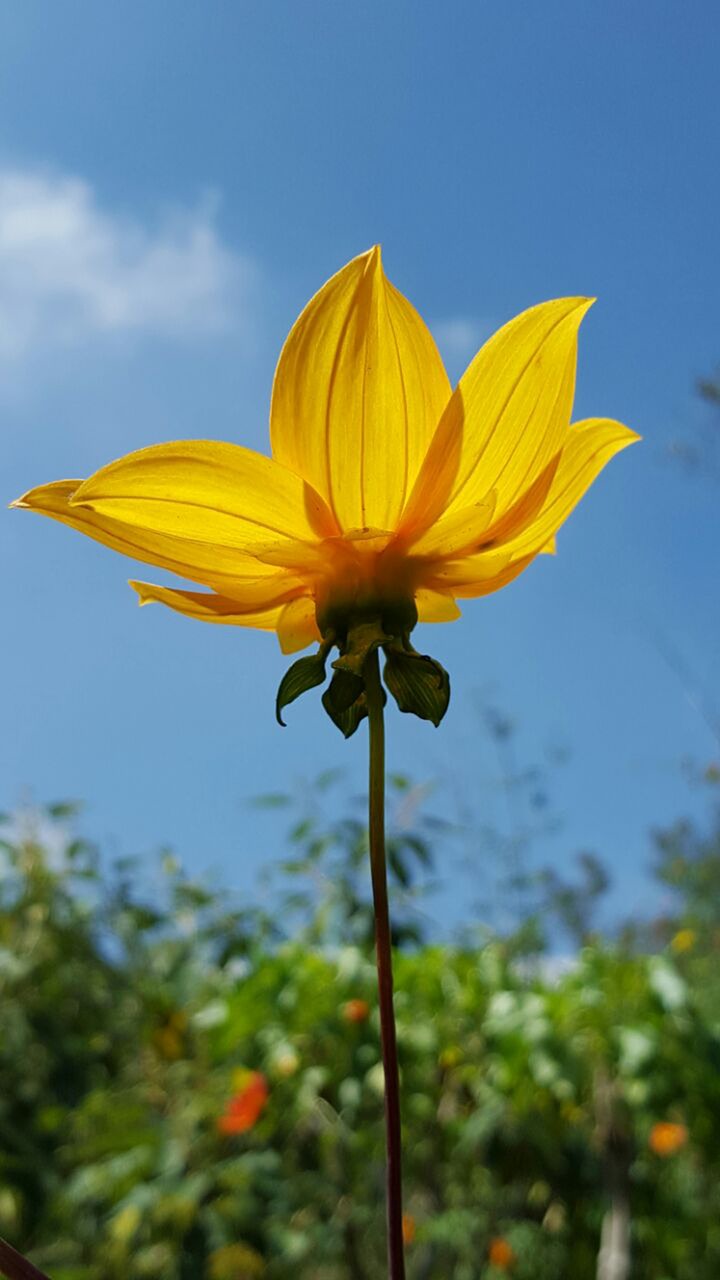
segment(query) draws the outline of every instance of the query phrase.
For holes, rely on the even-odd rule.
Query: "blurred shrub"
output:
[[[93,849],[61,833],[69,814],[55,808],[27,822],[6,821],[0,882],[0,1227],[58,1280],[296,1280],[371,1280],[384,1273],[382,1076],[364,879],[364,830],[355,824],[304,816],[270,916],[188,879],[169,857],[151,894],[143,894],[132,863],[101,872]],[[712,1280],[720,1271],[720,1045],[717,1002],[706,994],[719,924],[706,902],[715,842],[686,830],[659,844],[662,876],[672,875],[677,908],[661,924],[667,945],[651,956],[594,938],[564,967],[549,959],[518,963],[513,937],[479,947],[427,944],[409,899],[401,912],[396,1001],[403,1090],[408,1269],[411,1280],[494,1280],[508,1273],[520,1280],[593,1277],[601,1226],[611,1195],[626,1194],[632,1219],[634,1280]],[[432,866],[432,831],[416,822],[395,832],[395,888],[411,895],[419,868]],[[575,922],[565,889],[553,879],[551,889]]]

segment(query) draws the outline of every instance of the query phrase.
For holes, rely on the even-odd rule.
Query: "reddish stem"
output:
[[[369,719],[370,757],[369,782],[369,838],[374,910],[382,1052],[385,1086],[385,1118],[386,1126],[388,1259],[390,1280],[405,1280],[402,1220],[401,1132],[399,1076],[393,998],[392,953],[388,900],[385,841],[385,756],[383,698],[377,650],[367,658],[364,670]]]
[[[49,1280],[48,1276],[37,1268],[26,1258],[17,1251],[8,1243],[0,1238],[0,1272],[10,1280]]]

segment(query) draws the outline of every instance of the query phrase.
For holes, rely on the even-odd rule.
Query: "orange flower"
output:
[[[514,1263],[516,1256],[514,1251],[506,1239],[502,1237],[495,1237],[490,1242],[488,1254],[489,1260],[492,1265],[502,1270],[509,1270]]]
[[[665,1158],[675,1154],[686,1145],[689,1136],[687,1128],[684,1124],[669,1122],[658,1122],[651,1128],[648,1140],[648,1144],[653,1153],[660,1157]]]
[[[261,1072],[248,1072],[245,1084],[230,1099],[223,1115],[217,1120],[218,1128],[221,1133],[227,1135],[237,1134],[246,1132],[254,1127],[267,1102],[269,1094],[267,1080]]]
[[[402,1235],[404,1244],[408,1246],[412,1244],[415,1238],[416,1230],[416,1225],[415,1220],[412,1214],[405,1212],[402,1216]]]
[[[366,1000],[359,998],[353,998],[344,1004],[343,1015],[346,1021],[353,1023],[361,1023],[367,1020],[370,1014],[370,1005]]]

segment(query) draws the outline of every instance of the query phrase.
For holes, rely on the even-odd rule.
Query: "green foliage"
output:
[[[695,385],[696,392],[706,407],[707,412],[697,425],[695,431],[673,441],[671,445],[671,455],[682,464],[688,473],[704,477],[716,483],[720,478],[720,432],[718,428],[720,421],[720,370],[716,370],[712,375],[698,378]]]
[[[92,848],[57,835],[68,814],[40,815],[35,832],[6,823],[0,900],[0,1228],[57,1280],[286,1280],[370,1280],[383,1273],[383,1175],[382,1074],[366,890],[366,836],[361,822],[327,821],[309,804],[294,829],[271,917],[191,880],[167,857],[151,898],[140,888],[140,868],[127,862],[103,873]],[[706,994],[718,923],[707,903],[717,853],[715,839],[687,829],[660,842],[661,875],[674,888],[677,910],[664,920],[667,946],[652,956],[594,939],[564,969],[547,960],[517,963],[514,938],[479,947],[428,944],[412,911],[417,873],[431,866],[431,825],[406,821],[420,800],[408,779],[396,778],[393,786],[401,811],[389,834],[400,925],[396,1003],[403,1092],[406,1206],[415,1228],[408,1252],[409,1280],[497,1280],[505,1271],[489,1262],[490,1241],[501,1237],[512,1249],[511,1275],[522,1280],[593,1276],[602,1220],[618,1166],[627,1178],[633,1235],[633,1280],[712,1280],[720,1262],[720,1040],[717,1005]],[[267,1081],[267,1101],[234,1132],[229,1104],[249,1070]],[[670,1121],[688,1135],[673,1154],[654,1153],[653,1126]],[[587,862],[577,895],[602,888],[595,867]],[[588,935],[587,921],[570,914],[580,936]]]
[[[303,797],[296,821],[292,822],[287,837],[288,855],[265,875],[266,890],[276,903],[275,918],[283,921],[284,935],[298,937],[305,946],[352,943],[370,948],[375,937],[368,862],[369,850],[363,800],[359,810],[363,818],[353,816],[356,806],[346,796],[334,801],[340,815],[329,819],[324,805],[343,778],[340,771],[327,771]],[[392,918],[393,945],[401,948],[422,942],[427,924],[419,908],[434,886],[429,877],[434,865],[434,844],[445,825],[436,817],[425,814],[423,807],[429,788],[413,784],[403,775],[393,774],[386,780],[389,794],[387,844],[388,874],[393,903]],[[259,799],[261,805],[298,811],[298,804],[291,795],[276,793]]]

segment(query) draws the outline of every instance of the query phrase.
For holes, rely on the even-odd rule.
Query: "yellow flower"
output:
[[[571,424],[578,328],[591,300],[568,297],[532,307],[504,326],[483,346],[453,392],[434,341],[418,313],[384,275],[379,247],[348,262],[311,300],[291,331],[278,361],[269,419],[272,459],[231,443],[190,439],[141,449],[103,467],[87,480],[60,481],[33,489],[15,503],[68,524],[113,549],[209,588],[200,592],[133,581],[142,605],[154,600],[196,619],[276,631],[283,652],[291,653],[330,636],[342,650],[351,618],[374,616],[389,635],[406,637],[416,621],[451,621],[459,616],[458,599],[483,596],[508,584],[542,552],[553,552],[555,534],[606,462],[638,436],[614,420],[591,419]]]
[[[688,928],[684,928],[675,933],[670,942],[671,949],[677,954],[682,954],[690,950],[694,947],[697,936],[695,930]]]
[[[258,1253],[245,1244],[239,1243],[222,1246],[214,1251],[208,1257],[209,1273],[213,1280],[251,1280],[255,1277],[262,1275],[265,1269],[264,1261]]]

